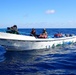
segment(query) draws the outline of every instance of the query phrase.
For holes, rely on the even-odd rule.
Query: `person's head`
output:
[[[10,29],[13,30],[14,29],[13,25]]]
[[[35,32],[36,31],[33,27],[32,30],[33,31]]]
[[[44,27],[43,32],[46,32],[46,29]]]
[[[35,30],[33,27],[32,30]]]
[[[14,25],[12,26],[17,28],[17,25]]]
[[[10,30],[10,27],[7,27],[7,30]]]

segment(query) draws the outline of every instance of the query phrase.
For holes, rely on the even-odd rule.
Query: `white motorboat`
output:
[[[5,49],[6,47],[6,50],[14,51],[18,51],[31,50],[44,49],[50,49],[50,48],[59,44],[62,44],[68,42],[76,42],[76,36],[65,37],[57,38],[45,38],[47,39],[40,38],[36,38],[32,36],[21,35],[17,34],[12,34],[8,33],[0,32],[0,45],[4,47]]]

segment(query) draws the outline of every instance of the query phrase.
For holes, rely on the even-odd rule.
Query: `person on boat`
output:
[[[12,32],[15,34],[19,34],[17,27],[17,25],[13,25],[12,29],[13,27]]]
[[[58,33],[53,36],[57,38],[64,36],[62,34],[62,33]]]
[[[36,37],[36,31],[33,27],[31,33],[30,31],[30,36],[32,36]]]
[[[6,33],[12,33],[11,28],[9,27],[7,27]]]
[[[74,35],[72,34],[65,34],[66,37],[70,37]]]
[[[13,25],[12,27],[7,27],[7,28],[6,32],[9,33],[15,34],[19,34],[17,27],[17,25]]]
[[[42,35],[41,33],[39,37],[40,38],[47,38],[48,36],[46,29],[43,29]]]

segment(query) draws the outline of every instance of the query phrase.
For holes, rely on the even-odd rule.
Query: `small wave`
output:
[[[0,46],[0,62],[4,61],[5,60],[5,56],[3,55],[6,53],[6,49],[5,51],[4,47]]]

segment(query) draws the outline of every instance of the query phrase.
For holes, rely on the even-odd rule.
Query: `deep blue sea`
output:
[[[76,75],[76,43],[71,43],[73,44],[65,44],[64,46],[60,46],[53,48],[52,48],[48,50],[40,50],[24,51],[21,52],[17,51],[19,52],[15,51],[7,51],[2,47],[0,47],[0,75]],[[76,29],[74,28],[64,28],[60,29],[56,28],[58,29],[52,28],[54,29],[47,28],[49,29],[46,29],[48,33],[48,34],[49,39],[51,37],[56,33],[60,32],[64,34],[75,34],[76,36]],[[19,29],[20,34],[27,35],[29,35],[31,31],[31,29]],[[36,29],[37,34],[40,34],[42,31],[42,29]],[[7,30],[5,29],[0,29],[0,32],[4,32]]]

